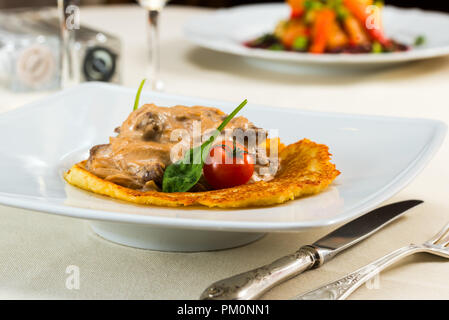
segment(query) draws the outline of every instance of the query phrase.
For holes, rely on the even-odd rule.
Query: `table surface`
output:
[[[196,299],[211,282],[259,266],[296,250],[299,246],[310,243],[330,231],[330,228],[301,233],[273,233],[247,246],[223,251],[200,253],[173,253],[155,252],[130,248],[111,243],[95,235],[85,221],[0,206],[0,298],[48,299]],[[183,37],[182,27],[187,20],[197,15],[210,13],[205,9],[168,6],[161,18],[161,78],[166,82],[166,92],[233,101],[246,97],[253,103],[289,108],[351,113],[434,118],[449,123],[449,110],[447,100],[449,89],[449,58],[442,58],[356,73],[339,73],[308,69],[280,72],[261,67],[248,59],[201,49],[190,43]],[[449,148],[447,139],[441,149],[425,170],[407,187],[388,202],[417,198],[426,202],[380,232],[342,254],[321,268],[301,275],[275,288],[265,295],[263,299],[286,299],[342,276],[403,245],[425,241],[449,221],[449,165]],[[379,277],[353,294],[350,299],[449,299],[449,267],[443,259],[423,254],[410,257],[383,272]],[[81,7],[81,22],[117,35],[124,41],[123,85],[135,88],[144,74],[147,51],[145,37],[145,12],[137,6],[115,6],[111,7]],[[15,108],[49,93],[29,94],[16,94],[0,91],[0,112]],[[68,289],[66,285],[73,273],[69,266],[79,266],[80,284],[79,289]]]

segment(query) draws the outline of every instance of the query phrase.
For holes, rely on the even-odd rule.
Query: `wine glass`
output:
[[[138,0],[139,4],[148,11],[148,27],[149,31],[148,34],[149,56],[149,65],[148,78],[152,88],[154,90],[160,91],[163,90],[164,84],[159,78],[160,57],[159,46],[159,26],[158,22],[159,18],[161,12],[168,0]]]
[[[80,0],[57,0],[58,13],[60,24],[60,55],[61,87],[66,88],[72,86],[76,83],[72,51],[75,40],[75,29],[79,29],[79,15],[78,8]]]

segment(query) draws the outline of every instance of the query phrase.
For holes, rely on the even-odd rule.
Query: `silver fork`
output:
[[[431,239],[420,245],[413,244],[399,249],[379,259],[336,281],[294,298],[294,300],[342,300],[346,298],[364,283],[372,278],[389,266],[407,256],[417,253],[424,252],[440,256],[445,258],[449,258],[449,222],[442,230]]]

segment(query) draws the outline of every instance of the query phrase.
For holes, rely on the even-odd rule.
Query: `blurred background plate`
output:
[[[184,31],[187,38],[194,43],[202,47],[218,51],[244,56],[278,61],[313,64],[340,65],[372,65],[397,63],[443,56],[449,54],[449,31],[449,15],[444,13],[411,9],[398,8],[391,6],[386,6],[383,12],[384,28],[387,35],[397,41],[411,45],[418,36],[424,36],[426,40],[425,44],[405,52],[400,52],[380,54],[323,54],[319,55],[306,53],[274,51],[262,49],[253,49],[245,47],[243,43],[273,30],[279,21],[289,16],[289,8],[284,4],[260,4],[256,5],[248,5],[219,10],[209,15],[202,15],[192,19],[185,26]]]

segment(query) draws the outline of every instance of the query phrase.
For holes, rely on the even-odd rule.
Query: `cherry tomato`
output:
[[[218,189],[228,188],[244,184],[248,182],[253,174],[254,170],[254,160],[245,147],[235,142],[229,141],[224,141],[212,147],[204,165],[203,172],[204,176],[207,181],[213,188]]]

